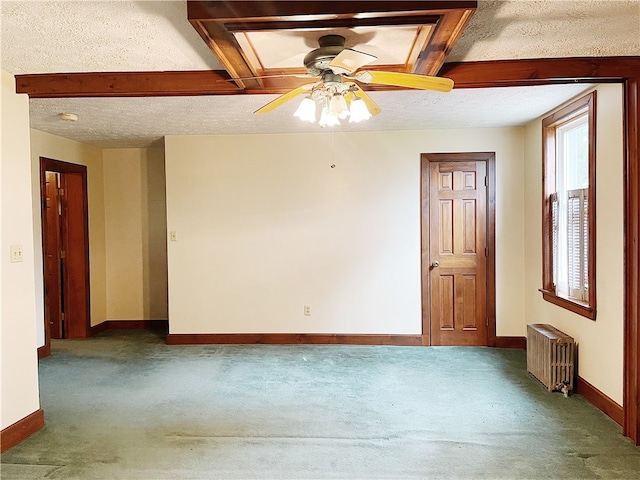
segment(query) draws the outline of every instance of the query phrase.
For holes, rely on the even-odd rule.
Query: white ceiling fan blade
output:
[[[376,60],[376,56],[361,52],[351,49],[345,48],[328,64],[335,74],[344,74],[351,73],[368,64]]]
[[[442,92],[450,92],[454,84],[453,80],[447,78],[414,74],[382,71],[362,71],[353,76],[348,78],[353,79],[366,84],[377,84],[404,87],[417,89],[432,90]]]
[[[270,112],[276,108],[297,96],[308,91],[312,89],[315,83],[309,83],[296,88],[284,94],[270,102],[254,112],[256,114],[261,114]]]

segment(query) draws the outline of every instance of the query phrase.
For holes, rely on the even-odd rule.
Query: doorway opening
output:
[[[431,153],[421,155],[422,293],[423,345],[458,345],[495,346],[496,340],[495,305],[495,153],[491,152]]]
[[[45,345],[38,350],[40,358],[50,354],[50,339],[84,338],[89,336],[90,328],[88,214],[87,183],[87,167],[40,157],[40,170],[44,291],[44,319]]]

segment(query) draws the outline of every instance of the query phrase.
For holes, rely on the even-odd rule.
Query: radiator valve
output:
[[[566,383],[562,383],[559,389],[563,394],[565,398],[569,397],[569,396],[572,392],[571,387]]]

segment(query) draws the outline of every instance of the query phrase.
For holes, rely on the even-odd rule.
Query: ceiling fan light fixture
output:
[[[324,106],[322,110],[321,117],[319,123],[320,127],[340,125],[340,122],[338,118],[332,114],[327,106]]]
[[[451,91],[454,85],[453,79],[410,73],[380,70],[360,71],[361,67],[376,60],[375,56],[345,47],[345,37],[336,34],[322,36],[318,41],[319,47],[311,51],[304,57],[304,64],[310,76],[321,78],[317,82],[304,84],[287,92],[255,111],[256,114],[267,113],[295,97],[306,92],[308,96],[300,105],[294,115],[304,121],[315,122],[315,105],[311,105],[311,100],[323,109],[320,121],[321,126],[338,125],[340,119],[350,118],[349,123],[357,123],[381,112],[380,108],[357,83],[384,85],[397,87],[445,92]]]
[[[314,100],[307,96],[301,103],[296,111],[293,115],[303,121],[307,121],[311,123],[315,123],[316,111],[316,104]]]
[[[347,105],[346,101],[344,97],[341,93],[335,93],[331,98],[329,105],[329,113],[333,116],[339,119],[346,119],[349,114],[349,109]]]
[[[350,115],[349,123],[357,123],[363,120],[367,120],[372,116],[367,107],[365,102],[360,98],[356,98],[351,102]]]

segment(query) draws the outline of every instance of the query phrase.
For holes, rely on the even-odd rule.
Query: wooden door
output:
[[[82,338],[90,335],[90,303],[88,221],[87,168],[81,165],[77,165],[45,158],[40,158],[40,164],[42,207],[42,231],[44,268],[45,338],[45,345],[39,349],[40,359],[50,353],[50,338]]]
[[[43,226],[43,255],[45,279],[44,285],[45,307],[45,336],[57,339],[63,338],[61,279],[61,263],[60,252],[63,250],[61,246],[61,208],[59,200],[59,174],[54,172],[46,172],[45,181],[45,198],[43,204],[45,210]]]
[[[89,285],[88,280],[88,258],[87,229],[85,213],[85,192],[82,175],[78,173],[63,173],[61,182],[64,194],[62,198],[62,224],[64,253],[63,268],[64,338],[82,338],[87,336],[87,326],[89,321],[88,298]]]
[[[487,286],[487,202],[486,181],[487,165],[485,161],[461,161],[429,161],[428,186],[429,195],[428,204],[428,257],[423,269],[427,269],[429,305],[430,344],[435,345],[488,345]]]

